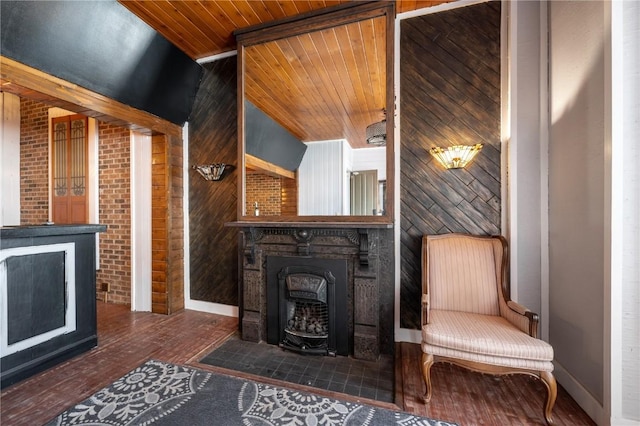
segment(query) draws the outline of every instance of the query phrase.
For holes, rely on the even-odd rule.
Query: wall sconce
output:
[[[445,149],[438,147],[434,147],[429,150],[430,154],[441,164],[447,169],[458,168],[462,168],[471,162],[478,152],[482,149],[483,145],[481,144],[477,144],[475,145],[458,145],[449,147]]]
[[[200,165],[196,165],[192,166],[205,180],[210,181],[217,181],[221,180],[224,171],[226,166],[224,163],[214,163],[216,164]]]

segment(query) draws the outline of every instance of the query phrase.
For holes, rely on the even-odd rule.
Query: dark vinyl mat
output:
[[[394,403],[394,365],[392,356],[382,356],[376,361],[357,360],[351,357],[307,355],[284,350],[277,346],[264,343],[255,343],[242,340],[237,336],[233,336],[220,346],[200,360],[201,363],[265,377],[271,378],[384,402]]]

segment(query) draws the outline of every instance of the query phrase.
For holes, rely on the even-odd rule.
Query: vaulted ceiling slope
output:
[[[2,56],[140,110],[146,111],[180,126],[188,119],[202,73],[202,68],[178,48],[116,2],[85,2],[51,1],[31,2],[2,0],[0,4],[1,34],[0,52]],[[2,69],[2,91],[10,91],[19,79]]]
[[[320,9],[344,6],[350,0],[302,0],[282,1],[260,0],[226,0],[172,1],[121,0],[117,2],[72,2],[64,1],[30,2],[1,0],[0,5],[1,55],[18,63],[119,102],[119,108],[132,107],[180,126],[188,120],[203,69],[194,61],[236,49],[234,30],[295,16],[313,13]],[[15,79],[17,73],[5,66],[0,75],[1,90],[55,105],[56,90],[43,91],[29,78]],[[75,105],[74,97],[65,90],[66,102],[57,105],[114,123],[123,116],[119,113],[110,116],[109,107],[97,114],[91,114],[91,104],[79,99]],[[330,109],[343,116],[323,118],[324,122],[347,123],[355,114],[312,100],[308,104],[321,109],[316,113],[308,111],[311,116],[322,117]],[[396,13],[432,6],[449,1],[396,0]],[[342,93],[345,89],[326,85],[345,80],[340,78],[318,79],[313,81],[317,86],[316,94]],[[353,128],[343,127],[339,137],[362,139],[363,123]],[[368,123],[382,117],[378,107],[365,106],[351,110],[368,110]],[[300,134],[295,124],[284,126],[302,139],[312,137]],[[354,87],[353,93],[372,92],[372,88]],[[49,85],[57,86],[54,78]],[[341,102],[346,105],[356,105],[346,101]],[[358,67],[366,62],[356,62]]]

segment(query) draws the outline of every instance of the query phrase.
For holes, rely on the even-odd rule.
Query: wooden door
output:
[[[78,223],[87,223],[88,211],[87,183],[88,179],[87,142],[88,124],[87,117],[80,115],[71,115],[52,119],[52,187],[53,191],[52,200],[52,221],[57,224]]]
[[[352,172],[351,177],[351,193],[350,197],[351,203],[351,215],[373,215],[377,214],[378,202],[378,189],[377,170],[368,170],[364,171]]]

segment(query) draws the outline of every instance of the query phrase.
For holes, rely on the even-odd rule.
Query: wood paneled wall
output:
[[[236,60],[235,56],[202,65],[205,69],[189,122],[189,166],[222,162],[234,166],[233,170],[225,172],[222,180],[215,182],[204,181],[195,170],[189,170],[189,207],[190,293],[191,299],[238,306],[238,229],[231,227],[225,227],[225,223],[236,220],[237,200],[237,107]]]
[[[501,207],[500,130],[500,2],[488,2],[401,21],[400,43],[401,167],[400,187],[401,193],[401,328],[419,328],[421,283],[420,244],[422,235],[461,232],[477,234],[500,234]],[[427,152],[433,146],[447,147],[458,144],[469,144],[482,143],[484,147],[472,164],[465,169],[445,170]]]
[[[171,314],[184,309],[184,288],[183,213],[182,165],[183,153],[181,137],[170,135],[153,135],[152,140],[152,313]]]
[[[282,183],[281,192],[281,214],[285,216],[296,216],[298,212],[297,213],[298,197],[298,190],[297,179],[281,178]]]

